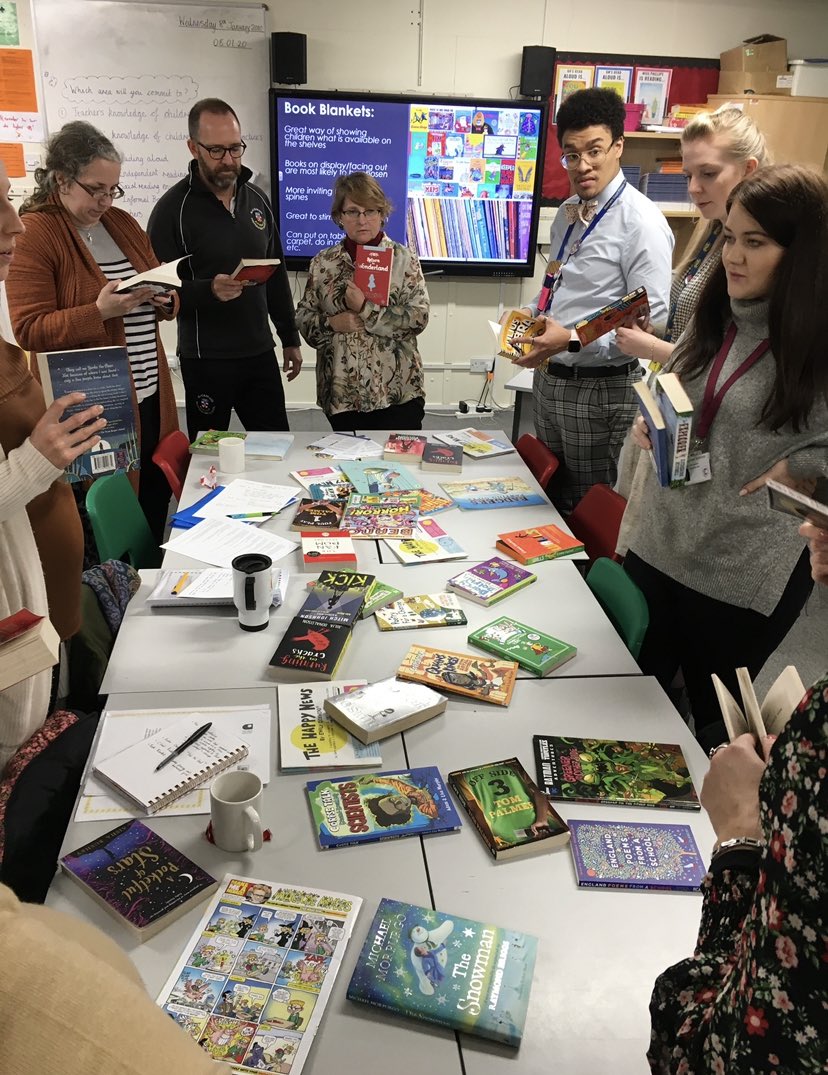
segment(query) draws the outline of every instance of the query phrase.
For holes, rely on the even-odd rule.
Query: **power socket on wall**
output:
[[[474,374],[479,373],[485,374],[492,370],[494,365],[494,358],[490,356],[472,357],[470,360],[470,372]]]

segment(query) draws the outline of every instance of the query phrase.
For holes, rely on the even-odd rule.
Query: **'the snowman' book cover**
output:
[[[518,1048],[522,1039],[537,948],[537,938],[521,932],[385,898],[381,901],[370,927],[347,991],[347,998],[490,1039]]]

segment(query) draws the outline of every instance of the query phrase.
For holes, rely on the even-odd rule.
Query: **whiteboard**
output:
[[[188,111],[202,97],[221,97],[238,113],[247,148],[243,161],[268,189],[269,168],[268,92],[270,85],[268,40],[263,7],[123,2],[119,0],[33,0],[48,132],[55,133],[66,121],[85,119],[104,132],[124,157],[121,180],[126,196],[117,204],[132,214],[144,226],[159,196],[184,176],[191,157],[186,145]]]

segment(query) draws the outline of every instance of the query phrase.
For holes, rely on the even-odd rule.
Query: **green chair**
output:
[[[129,562],[135,569],[157,567],[161,564],[162,554],[152,536],[149,526],[127,476],[123,472],[97,479],[88,490],[86,504],[101,562],[111,559]]]
[[[637,660],[649,623],[649,612],[645,596],[619,563],[603,557],[596,559],[586,577],[587,584],[599,602],[615,628],[624,641],[633,657]]]

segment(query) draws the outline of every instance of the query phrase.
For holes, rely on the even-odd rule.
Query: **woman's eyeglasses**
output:
[[[377,220],[381,215],[380,209],[368,209],[363,211],[351,208],[340,211],[342,216],[351,221],[355,221],[363,216],[367,220]]]
[[[75,179],[76,184],[88,194],[92,198],[97,201],[101,201],[108,199],[114,201],[123,197],[125,193],[122,187],[119,184],[111,188],[91,187]]]

